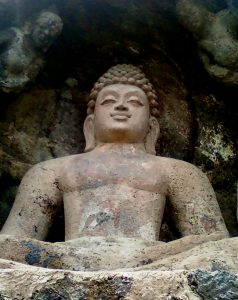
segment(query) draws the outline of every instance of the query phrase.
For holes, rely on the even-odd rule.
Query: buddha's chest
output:
[[[150,240],[155,240],[159,229],[164,210],[165,198],[160,193],[136,188],[122,184],[107,184],[107,185],[66,192],[64,195],[64,205],[66,224],[66,232],[68,237],[73,238],[81,236],[99,235],[103,236],[110,235],[129,237],[141,237]]]
[[[66,227],[66,238],[75,238],[84,235],[100,235],[104,236],[110,234],[118,236],[135,237],[142,237],[146,239],[153,240],[158,236],[158,229],[162,219],[164,208],[166,189],[166,182],[163,175],[157,172],[153,162],[144,158],[126,157],[116,157],[105,156],[92,159],[82,159],[79,163],[71,164],[63,173],[61,179],[61,189],[63,193]]]
[[[104,157],[105,156],[94,159],[83,159],[78,163],[72,164],[63,172],[60,180],[62,191],[67,193],[68,192],[80,191],[90,189],[96,189],[99,187],[111,185],[125,185],[137,189],[154,192],[158,192],[164,195],[166,188],[166,181],[163,174],[160,170],[156,169],[154,163],[148,159],[131,157],[119,157],[110,156]]]

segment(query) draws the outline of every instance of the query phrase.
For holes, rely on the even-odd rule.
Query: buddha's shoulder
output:
[[[178,174],[184,175],[202,174],[202,171],[196,166],[186,161],[181,160],[167,157],[156,156],[155,159],[155,167],[161,168],[166,171],[167,175],[172,176]]]
[[[63,171],[62,170],[71,166],[76,162],[74,161],[79,161],[84,154],[74,154],[76,155],[72,155],[56,158],[50,159],[36,164],[30,168],[26,174],[27,175],[39,174],[38,175],[45,173],[44,174],[48,173],[49,174],[59,174]]]

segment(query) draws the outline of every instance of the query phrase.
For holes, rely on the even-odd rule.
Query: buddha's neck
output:
[[[94,150],[96,151],[100,151],[105,152],[103,151],[126,153],[132,153],[137,154],[142,153],[146,153],[145,147],[144,143],[98,143],[98,144]]]

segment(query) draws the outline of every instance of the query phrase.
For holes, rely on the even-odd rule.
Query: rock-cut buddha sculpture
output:
[[[86,141],[85,153],[58,158],[39,163],[30,169],[23,178],[11,212],[2,230],[1,234],[22,239],[28,238],[44,241],[59,209],[63,204],[65,220],[65,241],[71,243],[77,240],[77,249],[89,242],[99,245],[101,240],[105,242],[116,241],[125,241],[127,252],[138,242],[144,245],[157,245],[160,238],[160,230],[166,202],[169,202],[169,206],[177,228],[182,238],[189,236],[206,236],[219,235],[221,239],[229,236],[217,202],[214,192],[206,175],[193,165],[187,162],[171,158],[156,156],[155,147],[159,134],[158,112],[159,102],[154,88],[141,70],[135,66],[123,64],[110,68],[95,84],[89,96],[87,115],[84,124],[84,133]]]

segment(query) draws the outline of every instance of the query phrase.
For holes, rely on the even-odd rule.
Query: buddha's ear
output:
[[[95,146],[95,141],[94,124],[94,116],[95,115],[91,114],[89,115],[88,115],[84,122],[83,130],[86,142],[85,152],[86,152],[90,151],[94,149],[96,145]]]
[[[160,131],[160,127],[158,122],[156,118],[151,116],[149,120],[149,131],[146,137],[145,142],[145,148],[147,152],[147,153],[151,154],[156,155],[155,145],[156,145],[157,140],[159,136]]]

